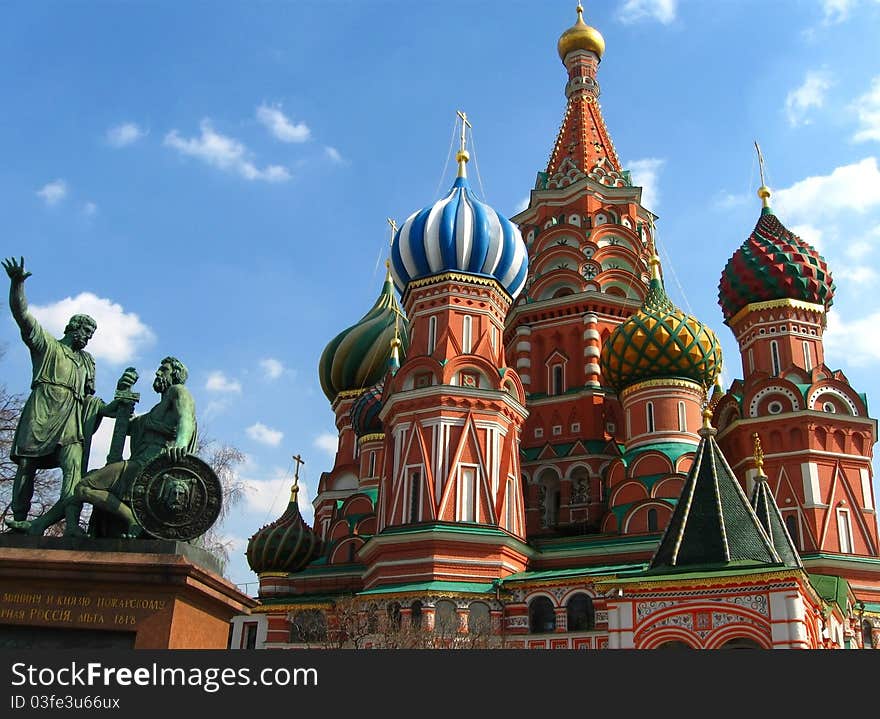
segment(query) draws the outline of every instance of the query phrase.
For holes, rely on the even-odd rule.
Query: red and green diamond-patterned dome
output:
[[[604,381],[617,391],[641,381],[662,378],[684,378],[708,387],[712,385],[720,371],[722,362],[721,347],[714,332],[695,318],[678,309],[667,296],[658,276],[651,280],[648,296],[641,309],[614,330],[602,347],[600,360]]]
[[[769,207],[765,207],[753,232],[729,260],[722,274],[719,286],[719,301],[726,322],[749,304],[766,301],[785,299],[797,300],[822,306],[826,309],[831,306],[835,288],[830,271],[824,259],[813,247],[786,228],[772,212]]]

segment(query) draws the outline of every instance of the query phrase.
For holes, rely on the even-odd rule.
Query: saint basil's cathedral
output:
[[[385,282],[372,309],[328,343],[319,362],[320,383],[335,416],[339,439],[334,466],[319,478],[312,528],[299,513],[296,481],[285,513],[250,537],[246,559],[259,577],[259,607],[233,620],[232,648],[479,646],[555,649],[875,648],[880,642],[880,558],[870,463],[877,430],[862,395],[824,361],[823,332],[835,290],[824,258],[773,214],[770,189],[761,184],[758,222],[722,269],[718,296],[723,318],[740,347],[741,378],[721,387],[721,345],[710,326],[680,310],[667,296],[654,236],[654,216],[619,160],[601,113],[597,75],[606,45],[599,31],[585,23],[579,5],[576,23],[560,35],[557,50],[567,73],[565,113],[547,167],[539,173],[527,208],[509,220],[475,197],[467,179],[466,116],[462,116],[457,178],[448,194],[395,226]]]

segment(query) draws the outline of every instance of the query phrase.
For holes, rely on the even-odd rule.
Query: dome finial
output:
[[[466,112],[458,109],[457,114],[461,121],[461,126],[460,147],[456,157],[458,164],[458,177],[466,177],[466,164],[471,156],[466,149],[466,129],[472,127],[471,123],[467,120]]]
[[[657,253],[655,239],[655,233],[654,216],[650,213],[649,222],[650,228],[648,240],[648,249],[650,253],[649,260],[649,264],[651,271],[651,280],[662,283],[661,270],[660,271],[661,263],[660,258]]]
[[[766,476],[763,469],[764,461],[764,455],[760,438],[758,433],[756,432],[752,435],[754,443],[754,447],[753,451],[756,470],[756,477],[761,478],[765,478]]]
[[[300,454],[292,456],[293,461],[296,463],[294,481],[291,491],[290,502],[296,503],[299,489],[298,485],[300,464],[301,465],[305,463]]]
[[[765,182],[764,167],[764,159],[759,145],[757,141],[754,142],[758,158],[761,185],[758,189],[757,194],[762,201],[762,207],[769,210],[770,205],[769,200],[771,193]]]

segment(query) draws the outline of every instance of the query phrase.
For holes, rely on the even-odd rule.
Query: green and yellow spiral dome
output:
[[[645,301],[641,309],[615,329],[603,346],[601,352],[601,367],[604,383],[619,391],[638,382],[650,379],[669,378],[688,379],[706,387],[712,386],[721,369],[722,357],[720,344],[714,332],[698,320],[676,307],[666,295],[659,273],[655,272]]]

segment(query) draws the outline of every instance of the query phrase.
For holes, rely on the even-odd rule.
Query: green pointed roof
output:
[[[760,469],[755,478],[756,482],[752,493],[751,504],[763,528],[771,540],[776,552],[786,566],[803,568],[803,564],[788,532],[777,504],[770,489],[767,477]]]
[[[650,570],[666,570],[691,566],[699,567],[751,564],[780,565],[782,562],[715,440],[716,429],[705,426],[700,431],[701,440],[682,492],[671,519],[650,565]]]

